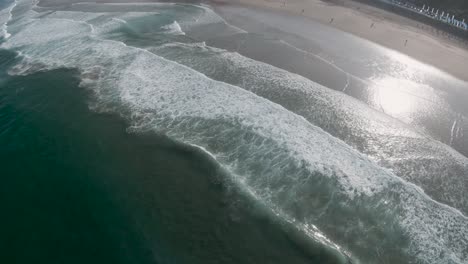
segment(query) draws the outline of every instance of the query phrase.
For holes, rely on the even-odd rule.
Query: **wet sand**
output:
[[[468,72],[465,67],[468,62],[468,51],[459,43],[449,40],[443,32],[437,31],[431,27],[410,19],[373,7],[351,1],[346,1],[346,6],[328,3],[323,1],[315,0],[242,0],[231,1],[225,0],[215,0],[216,5],[238,5],[277,10],[305,17],[333,27],[371,41],[410,56],[420,61],[434,66],[460,79],[468,80]],[[440,33],[440,37],[433,36]]]
[[[247,32],[223,38],[210,38],[213,34],[212,29],[196,37],[201,39],[209,45],[237,52],[245,56],[303,76],[328,88],[345,93],[367,104],[372,108],[393,117],[430,136],[453,147],[463,154],[468,156],[468,140],[452,127],[459,126],[467,129],[468,106],[465,100],[468,96],[468,83],[464,81],[466,73],[461,69],[460,74],[463,78],[454,77],[453,71],[445,71],[425,63],[418,59],[403,53],[333,27],[333,23],[322,23],[312,19],[281,10],[247,5],[218,5],[214,8],[228,23]],[[451,48],[463,53],[467,51],[454,46],[450,48],[440,47],[439,50],[443,50],[449,54],[443,58],[453,57],[462,61]],[[441,52],[432,52],[437,56]]]
[[[242,55],[303,76],[326,87],[345,93],[367,104],[372,108],[391,116],[440,141],[450,145],[463,154],[468,156],[468,141],[463,134],[453,132],[468,128],[468,106],[464,99],[468,97],[468,84],[464,80],[468,80],[468,73],[464,67],[468,59],[468,51],[450,41],[432,36],[424,29],[417,29],[418,22],[391,13],[350,1],[346,7],[330,4],[319,0],[303,1],[296,0],[283,3],[276,0],[269,1],[259,0],[250,1],[244,0],[229,1],[225,0],[207,1],[229,24],[241,30],[239,34],[229,26],[216,29],[212,27],[199,28],[195,31],[187,32],[189,36],[208,45],[240,53]],[[39,5],[65,5],[75,2],[83,2],[78,0],[42,0]],[[98,2],[128,2],[128,0],[98,0]]]
[[[460,79],[468,80],[468,72],[465,67],[468,62],[468,51],[464,45],[454,39],[450,40],[450,35],[424,24],[390,12],[352,1],[336,1],[332,2],[315,0],[218,0],[200,1],[196,0],[190,1],[168,1],[138,0],[137,2],[183,2],[194,3],[207,2],[215,6],[226,5],[237,5],[282,11],[287,13],[305,17],[371,41],[407,55],[420,61],[434,66]],[[39,6],[65,5],[84,1],[76,0],[40,0]],[[96,0],[95,2],[133,2],[128,0]]]

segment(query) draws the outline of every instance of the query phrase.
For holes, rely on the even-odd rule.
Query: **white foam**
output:
[[[318,85],[303,77],[242,56],[240,54],[210,47],[205,47],[194,44],[173,43],[151,49],[152,52],[173,58],[199,71],[208,73],[213,76],[223,76],[228,71],[230,83],[242,87],[283,106],[293,112],[303,116],[312,123],[324,128],[386,167],[393,170],[400,176],[423,187],[433,197],[439,201],[446,203],[468,213],[468,199],[464,194],[468,186],[468,180],[463,176],[468,175],[468,159],[444,144],[431,138],[421,131],[416,132],[413,128],[397,120],[379,112],[371,109],[360,101]],[[436,183],[443,180],[444,184]]]
[[[350,82],[350,76],[361,81],[362,82],[366,82],[366,81],[358,77],[347,72],[333,62],[325,58],[324,58],[318,54],[315,54],[301,49],[293,45],[286,41],[282,40],[280,40],[280,42],[298,51],[307,55],[307,56],[311,56],[316,58],[327,64],[346,75],[346,83],[341,92],[345,92],[349,86]]]
[[[127,21],[120,18],[111,18],[114,20],[119,22],[123,24],[127,24]]]
[[[14,1],[8,7],[1,10],[0,11],[0,17],[1,33],[0,37],[2,37],[5,39],[9,38],[11,35],[8,31],[8,23],[12,18],[12,10],[16,7],[17,3],[18,2]]]
[[[306,228],[315,224],[336,242],[356,253],[358,258],[375,263],[374,245],[384,243],[398,243],[405,240],[393,239],[394,234],[398,234],[411,241],[409,249],[401,248],[381,254],[400,254],[409,261],[427,263],[465,263],[468,259],[468,220],[454,209],[433,201],[419,188],[402,180],[388,171],[383,169],[342,142],[331,136],[302,117],[287,110],[281,106],[238,87],[215,81],[189,68],[162,58],[145,50],[129,47],[120,42],[100,39],[84,21],[75,22],[61,19],[42,18],[29,21],[15,34],[2,44],[3,48],[18,50],[30,57],[29,63],[40,63],[51,68],[75,68],[83,73],[91,72],[98,66],[100,70],[96,79],[90,78],[86,84],[95,96],[95,108],[118,113],[128,119],[135,131],[152,130],[162,132],[173,138],[186,143],[201,146],[214,155],[219,163],[231,170],[236,180],[245,184],[256,197]],[[328,197],[326,205],[319,202],[321,195]],[[315,93],[320,95],[323,91],[316,89]],[[333,104],[344,104],[343,99]],[[330,206],[335,206],[334,210],[329,210]],[[331,100],[338,98],[327,96]],[[280,75],[274,77],[281,80]]]
[[[173,22],[173,23],[163,26],[162,28],[168,32],[166,33],[177,35],[185,35],[185,32],[183,32],[178,22],[176,21]]]
[[[8,25],[4,24],[2,26],[2,32],[0,36],[4,38],[5,39],[9,38],[11,36],[8,32],[7,30],[7,26]]]

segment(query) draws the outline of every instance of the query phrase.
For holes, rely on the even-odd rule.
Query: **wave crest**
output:
[[[129,121],[133,131],[156,131],[182,142],[201,146],[211,153],[222,166],[230,171],[233,179],[250,192],[257,199],[301,227],[305,232],[318,239],[324,235],[350,252],[355,258],[364,262],[375,263],[384,260],[394,263],[420,262],[425,263],[463,263],[468,261],[468,220],[456,210],[432,200],[417,186],[405,182],[389,171],[382,168],[341,141],[333,137],[304,118],[275,103],[239,87],[214,80],[190,68],[163,58],[143,49],[128,46],[122,42],[104,39],[89,21],[78,21],[50,18],[26,13],[16,31],[1,47],[21,52],[27,57],[20,72],[36,71],[30,65],[46,65],[49,69],[64,68],[78,69],[85,78],[83,84],[94,93],[92,105],[97,110],[118,113]]]

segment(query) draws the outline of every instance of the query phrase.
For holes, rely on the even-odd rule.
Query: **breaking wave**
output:
[[[313,124],[319,126],[332,135],[339,138],[355,149],[367,155],[384,167],[392,170],[395,174],[420,186],[433,198],[456,208],[468,215],[468,200],[464,192],[468,187],[468,159],[444,144],[420,132],[416,132],[407,125],[368,107],[362,103],[344,94],[328,89],[300,76],[245,57],[235,52],[230,52],[200,44],[170,43],[161,46],[149,49],[153,53],[178,62],[205,74],[211,78],[224,81],[250,91],[271,101],[279,104],[291,111],[302,116]]]
[[[168,25],[161,27],[166,30],[167,30],[168,33],[172,34],[181,35],[185,35],[185,32],[183,32],[180,26],[177,21],[174,21],[174,22]]]
[[[181,47],[165,44],[159,49],[133,47],[114,35],[120,30],[128,32],[128,28],[143,30],[138,26],[153,21],[151,28],[168,29],[168,16],[174,21],[179,21],[181,30],[191,21],[196,25],[197,21],[208,23],[215,17],[203,7],[188,5],[154,5],[154,14],[142,10],[137,12],[126,5],[121,9],[105,12],[106,5],[101,5],[100,12],[88,12],[81,6],[79,10],[46,13],[43,8],[34,12],[34,3],[23,0],[12,11],[13,19],[9,19],[10,37],[0,47],[22,53],[23,61],[10,70],[11,74],[22,75],[44,70],[71,68],[80,71],[83,86],[89,89],[94,96],[90,104],[94,110],[117,113],[128,120],[132,132],[152,131],[165,134],[176,141],[199,146],[209,152],[229,173],[233,180],[259,201],[316,240],[340,251],[354,262],[371,263],[466,263],[468,259],[468,219],[456,209],[432,199],[419,187],[404,180],[357,151],[361,146],[356,142],[353,149],[345,138],[347,133],[356,139],[359,133],[366,133],[371,141],[395,135],[400,136],[401,143],[424,144],[430,150],[440,151],[451,157],[456,155],[417,133],[401,129],[401,124],[375,113],[375,120],[361,125],[370,110],[348,97],[334,93],[308,80],[234,54],[196,44],[188,50],[195,58],[189,63],[184,56],[170,56],[171,48],[175,55]],[[196,57],[199,51],[204,56],[211,54],[233,78],[218,81],[216,64]],[[375,156],[384,159],[390,154],[380,148]],[[327,132],[318,127],[333,126],[337,126]],[[372,156],[372,149],[367,147],[368,155]],[[202,18],[205,11],[210,19]],[[396,152],[408,150],[395,148]],[[378,131],[377,136],[369,131]]]

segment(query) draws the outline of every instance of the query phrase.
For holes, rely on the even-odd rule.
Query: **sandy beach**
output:
[[[368,40],[407,55],[420,61],[434,66],[462,80],[468,80],[468,72],[465,67],[468,62],[468,52],[466,44],[461,43],[449,34],[414,20],[374,7],[352,1],[290,0],[209,0],[208,3],[214,5],[228,5],[247,6],[270,10],[281,11],[294,15],[302,16]],[[61,1],[53,0],[42,0],[39,5],[46,6],[66,3],[83,2],[76,0]],[[124,3],[128,0],[96,0],[104,3],[119,2]],[[136,2],[169,2],[167,1],[140,0]],[[174,1],[181,2],[197,3],[201,1]]]
[[[351,1],[347,1],[339,5],[317,0],[238,0],[234,1],[216,0],[215,4],[233,4],[279,10],[292,14],[300,15],[371,41],[402,53],[428,64],[432,65],[460,79],[468,80],[468,72],[465,67],[468,62],[468,51],[462,47],[462,44],[449,40],[446,34],[421,23],[384,10]],[[440,33],[440,37],[434,36]]]
[[[141,0],[98,0],[94,3],[77,0],[30,0],[10,0],[10,5],[0,13],[0,98],[0,151],[5,171],[0,191],[5,208],[4,241],[8,254],[5,263],[34,263],[197,264],[248,264],[252,263],[287,264],[468,263],[468,103],[468,82],[463,69],[467,51],[450,40],[444,41],[398,16],[348,1],[344,6],[314,0],[286,3],[267,1],[188,1],[176,3],[149,2],[137,3]]]
[[[461,131],[468,128],[468,123],[464,117],[468,115],[468,106],[465,101],[468,95],[468,73],[465,68],[468,61],[468,49],[444,32],[431,31],[431,27],[399,15],[354,1],[289,0],[285,2],[278,0],[208,0],[204,1],[175,1],[189,3],[204,3],[210,5],[222,22],[198,27],[182,27],[192,40],[227,51],[234,52],[251,59],[297,74],[326,87],[344,93],[361,101],[372,108],[417,128],[417,130],[451,146],[468,156],[468,141]],[[65,9],[73,3],[83,2],[79,0],[41,0],[39,5]],[[98,0],[99,3],[125,3],[129,0]],[[139,0],[138,2],[163,2],[167,1]]]

